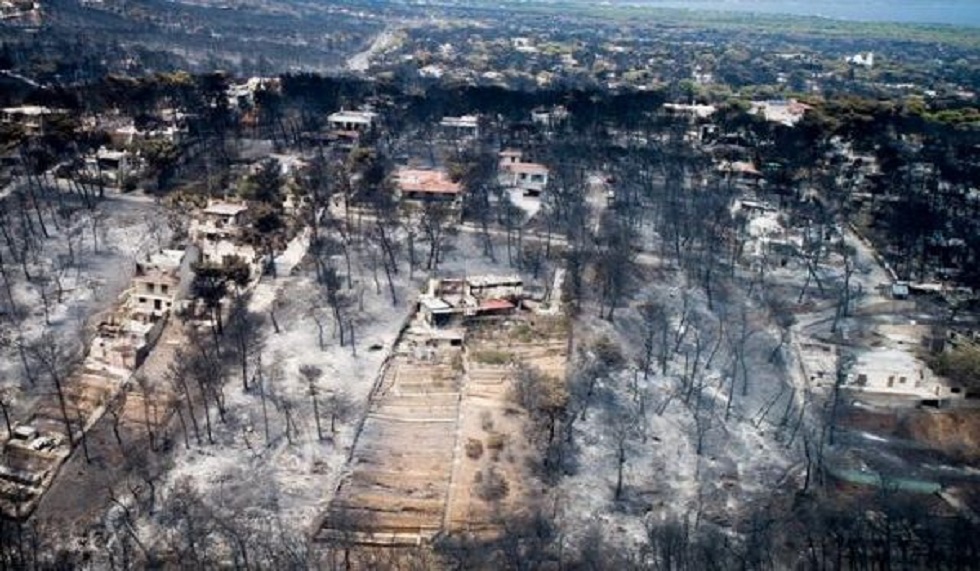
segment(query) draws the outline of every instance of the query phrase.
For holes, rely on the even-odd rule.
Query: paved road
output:
[[[347,68],[356,72],[366,72],[369,68],[371,60],[374,55],[383,51],[395,43],[395,30],[387,28],[378,35],[367,49],[350,57],[347,62]]]
[[[549,243],[554,246],[565,247],[569,245],[566,238],[560,234],[526,230],[521,238],[523,242]],[[633,260],[638,264],[648,266],[660,266],[664,263],[661,257],[651,252],[645,251],[637,251]],[[355,225],[370,224],[376,222],[377,217],[367,212],[360,211],[351,214]],[[484,230],[480,225],[470,222],[463,222],[456,226],[455,231],[473,234],[482,234]],[[505,229],[495,227],[490,227],[486,231],[491,237],[506,238],[509,232]],[[330,215],[339,220],[345,219],[342,207],[336,206],[331,206]],[[593,220],[597,221],[602,213],[593,211]]]

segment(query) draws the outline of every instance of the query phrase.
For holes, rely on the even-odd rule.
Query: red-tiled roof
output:
[[[481,301],[479,309],[484,310],[497,310],[512,309],[516,306],[512,302],[502,299],[489,299]]]
[[[403,192],[419,192],[433,194],[458,194],[461,190],[461,185],[452,181],[445,172],[436,170],[402,169],[396,172],[395,179],[398,188]]]

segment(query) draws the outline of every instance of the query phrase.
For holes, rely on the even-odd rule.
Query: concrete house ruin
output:
[[[190,224],[190,238],[200,249],[202,262],[212,264],[221,264],[227,257],[237,256],[252,264],[256,263],[256,252],[253,246],[242,243],[240,239],[248,206],[243,203],[220,201],[210,201],[207,207],[198,212]]]
[[[499,153],[500,162],[499,167],[498,181],[503,187],[520,189],[525,196],[537,197],[544,191],[548,183],[550,171],[546,166],[538,163],[522,162],[522,151],[506,150]]]
[[[456,325],[468,319],[499,315],[507,315],[516,311],[521,304],[524,294],[522,278],[515,276],[478,276],[469,278],[430,279],[427,289],[419,298],[419,313],[422,321],[432,327],[440,327]]]
[[[327,119],[327,123],[332,130],[350,132],[363,132],[368,130],[374,126],[378,116],[376,112],[358,110],[352,111],[343,110],[330,114]]]
[[[441,130],[444,136],[454,138],[470,139],[479,137],[479,121],[477,116],[473,115],[466,115],[457,117],[449,116],[443,118],[439,124]]]
[[[154,323],[165,316],[172,310],[181,281],[180,271],[184,256],[184,250],[164,250],[149,257],[147,261],[136,263],[136,271],[129,294],[128,304],[135,319],[148,323]]]
[[[924,362],[904,350],[892,348],[877,348],[859,355],[847,379],[846,387],[855,391],[884,396],[911,398],[926,401],[944,400],[959,395],[959,391],[950,388],[934,375]]]

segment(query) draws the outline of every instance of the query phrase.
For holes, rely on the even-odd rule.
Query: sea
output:
[[[641,0],[628,2],[658,7],[731,12],[751,12],[763,14],[780,14],[798,16],[820,17],[840,20],[870,22],[892,22],[926,24],[944,24],[965,27],[980,27],[980,0],[765,0]]]

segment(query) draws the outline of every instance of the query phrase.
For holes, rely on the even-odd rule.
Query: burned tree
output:
[[[323,440],[323,434],[321,426],[321,421],[318,398],[319,390],[317,384],[323,373],[322,369],[313,365],[305,364],[298,369],[301,375],[307,383],[308,387],[308,393],[311,399],[318,440]],[[333,432],[333,427],[330,431]]]
[[[222,301],[229,292],[229,286],[234,285],[238,287],[242,287],[247,284],[250,278],[250,271],[246,262],[240,258],[233,256],[225,259],[222,264],[197,264],[194,268],[195,276],[193,286],[194,294],[203,301],[209,312],[215,339],[224,332],[223,320]]]
[[[229,309],[228,324],[225,331],[225,338],[229,340],[239,367],[244,391],[249,391],[250,363],[255,360],[265,344],[264,320],[261,315],[254,313],[249,310],[246,296],[235,296]]]

